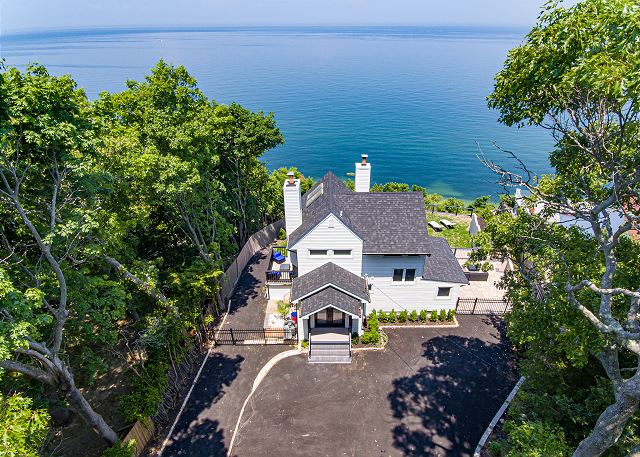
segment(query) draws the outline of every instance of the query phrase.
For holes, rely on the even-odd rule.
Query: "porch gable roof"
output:
[[[296,302],[329,286],[333,287],[356,298],[366,302],[370,301],[369,294],[365,279],[331,262],[327,262],[319,267],[303,275],[293,279],[291,293],[291,301]]]
[[[359,317],[359,309],[361,301],[333,287],[329,286],[301,300],[300,301],[300,317],[303,318],[308,316],[329,306],[333,307],[355,317]]]

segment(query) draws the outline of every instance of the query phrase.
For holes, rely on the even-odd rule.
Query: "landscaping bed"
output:
[[[377,312],[373,311],[369,317],[368,321],[375,315],[377,321],[380,325],[385,326],[390,325],[397,326],[449,325],[457,325],[455,318],[455,310],[451,310],[447,311],[443,309],[439,311],[433,310],[430,311],[425,309],[420,311],[414,310],[410,312],[406,311],[396,312],[393,310],[388,313],[381,311]]]

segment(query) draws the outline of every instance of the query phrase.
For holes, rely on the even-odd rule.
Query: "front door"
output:
[[[316,313],[316,327],[344,327],[344,323],[345,315],[342,311],[329,307]]]

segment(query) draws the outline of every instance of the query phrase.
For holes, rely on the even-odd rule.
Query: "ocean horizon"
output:
[[[479,152],[510,167],[518,165],[493,145],[512,151],[535,173],[549,173],[548,155],[554,144],[548,132],[540,128],[509,128],[498,123],[498,113],[487,108],[486,96],[491,92],[493,77],[501,68],[508,51],[519,44],[528,30],[500,28],[413,26],[226,26],[216,27],[168,27],[71,29],[9,33],[0,36],[0,54],[7,66],[22,68],[33,62],[44,64],[52,74],[70,74],[93,100],[103,91],[123,91],[126,79],[141,80],[161,58],[175,65],[185,65],[207,97],[221,103],[237,102],[254,111],[273,112],[286,143],[262,156],[268,167],[295,166],[307,175],[319,179],[328,169],[347,179],[361,153],[369,154],[373,182],[396,181],[422,185],[430,191],[469,200],[481,195],[496,195],[502,191],[495,178],[478,160]]]

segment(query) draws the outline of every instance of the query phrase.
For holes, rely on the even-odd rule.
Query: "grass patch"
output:
[[[468,232],[468,228],[470,223],[471,218],[465,215],[459,215],[457,216],[450,214],[427,213],[427,221],[435,221],[439,223],[440,219],[446,219],[457,224],[453,229],[446,229],[446,228],[439,232],[437,232],[430,227],[428,228],[430,236],[439,237],[444,237],[448,242],[451,247],[463,247],[468,248],[472,247],[472,239]]]

